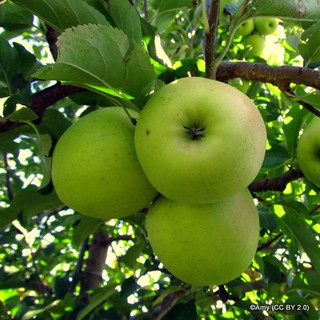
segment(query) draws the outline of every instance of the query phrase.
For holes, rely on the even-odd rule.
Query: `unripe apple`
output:
[[[252,18],[250,18],[242,23],[238,28],[236,32],[236,35],[242,36],[246,36],[250,34],[254,29],[254,22]]]
[[[146,226],[149,240],[154,253],[169,271],[175,276],[181,280],[192,285],[202,286],[209,285],[219,285],[230,281],[241,275],[251,263],[257,248],[259,236],[259,220],[258,213],[250,193],[247,189],[214,204],[190,204],[172,201],[162,196],[152,204],[146,218]]]
[[[136,156],[134,145],[134,126],[122,108],[118,107],[108,107],[90,113],[79,120],[66,130],[59,140],[53,152],[52,165],[52,179],[55,190],[62,202],[77,211],[85,215],[106,220],[113,218],[120,218],[134,213],[148,205],[157,194],[156,190],[151,186],[144,173]],[[130,111],[132,117],[137,117],[136,112]]]
[[[320,187],[320,117],[314,117],[308,125],[304,131],[298,143],[297,150],[297,158],[301,169],[306,178],[313,183],[319,187]]]
[[[260,56],[265,46],[265,41],[264,37],[259,34],[253,34],[245,38],[244,39],[244,43],[245,47],[248,47],[250,51],[249,52],[249,56],[253,56],[252,57],[256,56]]]
[[[278,21],[276,18],[270,17],[257,17],[255,18],[254,19],[254,24],[255,28],[260,34],[264,35],[268,35],[273,33],[276,29],[278,25]]]
[[[246,188],[253,181],[260,169],[264,158],[266,142],[266,131],[264,122],[257,108],[248,97],[237,89],[224,83],[209,79],[196,77],[178,79],[157,91],[146,104],[139,117],[135,133],[135,144],[138,158],[148,179],[159,192],[171,200],[193,203],[209,203],[218,201]]]

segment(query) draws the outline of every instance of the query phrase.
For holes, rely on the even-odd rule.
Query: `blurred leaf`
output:
[[[28,9],[33,13],[45,21],[55,29],[60,32],[62,32],[66,29],[70,27],[75,26],[82,24],[86,24],[90,23],[104,25],[109,25],[109,23],[103,15],[97,10],[82,0],[57,0],[53,1],[49,0],[13,0],[13,2],[22,6]]]
[[[75,246],[80,246],[85,239],[91,234],[95,232],[97,229],[103,222],[101,219],[97,219],[90,217],[82,215],[79,215],[80,221],[75,227],[74,229],[72,241]]]
[[[295,152],[297,144],[298,137],[305,117],[307,115],[310,113],[307,109],[292,108],[288,113],[286,118],[287,122],[283,124],[283,129],[285,136],[286,142],[288,146],[288,150],[291,157],[295,157]]]
[[[275,229],[277,225],[273,214],[268,210],[262,207],[263,208],[259,207],[258,208],[259,217],[261,230],[262,229],[270,230],[271,232]]]
[[[36,186],[31,185],[21,191],[19,194],[15,196],[11,202],[9,207],[5,208],[0,208],[0,217],[1,215],[0,224],[0,228],[4,227],[12,221],[16,219],[20,213],[25,217],[30,217],[34,215],[38,214],[50,209],[55,209],[62,205],[56,194],[52,192],[48,194],[41,194],[38,190]]]
[[[111,16],[116,24],[117,28],[121,29],[128,37],[129,39],[133,39],[139,45],[142,39],[142,34],[140,22],[140,18],[136,10],[133,5],[132,6],[128,0],[109,0],[108,3],[109,12]]]
[[[307,66],[312,62],[314,62],[320,60],[320,21],[315,24],[314,24],[302,34],[301,39],[305,41],[298,46],[299,50],[299,52],[304,59],[304,63],[306,67]]]
[[[158,2],[159,4],[157,8],[159,11],[160,12],[168,11],[169,10],[176,9],[184,7],[190,7],[193,5],[192,0],[162,0]]]
[[[0,98],[8,96],[12,94],[10,81],[17,72],[16,68],[19,63],[19,59],[17,51],[7,42],[7,40],[0,35],[0,70],[1,68],[0,77]]]
[[[27,122],[32,121],[37,119],[38,117],[32,110],[24,106],[21,107],[21,108],[8,115],[6,118],[11,121],[18,122]]]
[[[7,30],[11,31],[16,30],[20,31],[25,28],[30,28],[32,25],[33,17],[32,13],[11,2],[7,1],[0,5],[0,26]]]
[[[120,297],[124,300],[126,300],[129,296],[135,292],[138,286],[138,285],[133,275],[132,277],[127,278],[123,281],[121,286]]]
[[[81,320],[99,305],[115,292],[116,284],[102,288],[98,289],[96,293],[91,297],[90,302],[88,305],[81,309],[76,318],[76,320]]]
[[[268,284],[272,283],[273,282],[279,282],[281,278],[281,274],[280,267],[282,266],[281,262],[274,257],[270,256],[268,256],[263,259],[264,264],[263,273],[263,280]],[[278,265],[280,264],[281,266]]]
[[[192,320],[198,320],[197,311],[196,312],[196,307],[194,304],[182,303],[178,303],[161,319],[166,320],[187,320],[185,319]]]
[[[51,164],[52,160],[49,156],[49,154],[52,148],[52,139],[50,135],[48,134],[40,134],[38,138],[39,155],[41,159],[41,165],[42,169],[41,172],[43,176],[43,177],[40,188],[42,188],[47,187],[51,180]]]
[[[134,245],[129,248],[124,256],[120,257],[119,261],[122,263],[126,264],[129,268],[135,268],[137,264],[137,260],[141,255],[142,251],[145,247],[145,243],[141,242],[138,243]]]
[[[301,216],[299,211],[297,211],[287,206],[285,208],[287,213],[278,220],[282,229],[291,240],[292,238],[293,245],[295,245],[295,249],[300,251],[301,253],[304,252],[308,255],[314,268],[320,277],[320,247],[319,243],[316,239],[316,235],[315,234],[310,227],[306,222]]]
[[[268,167],[273,168],[281,165],[290,158],[289,154],[285,148],[281,146],[273,143],[271,149],[267,150],[266,153],[264,161],[262,166],[264,167]]]

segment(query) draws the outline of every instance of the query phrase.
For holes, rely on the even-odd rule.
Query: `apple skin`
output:
[[[301,169],[306,178],[320,188],[320,117],[314,117],[305,129],[298,143],[297,150],[297,158]]]
[[[258,17],[254,18],[254,24],[255,28],[260,34],[265,35],[269,35],[271,34],[277,29],[278,23],[277,19],[272,17]]]
[[[236,35],[242,36],[246,36],[250,34],[254,29],[254,22],[252,18],[250,18],[242,23],[238,28],[236,32]]]
[[[244,39],[244,43],[245,47],[249,47],[250,49],[248,56],[250,57],[260,56],[265,46],[265,41],[264,37],[259,34],[252,34]]]
[[[224,83],[209,79],[197,77],[179,79],[163,87],[152,96],[140,114],[135,133],[135,145],[138,158],[146,175],[153,186],[163,195],[172,200],[193,203],[209,203],[216,202],[246,188],[253,181],[260,169],[265,155],[266,139],[266,131],[264,122],[258,110],[248,97],[237,89]],[[192,140],[191,129],[198,130],[199,139]]]
[[[148,181],[137,159],[134,147],[134,126],[121,107],[109,107],[94,111],[80,119],[67,129],[58,141],[53,153],[52,164],[52,179],[55,190],[60,200],[73,209],[85,215],[106,220],[124,217],[134,213],[146,206],[155,198],[157,192]],[[131,116],[136,116],[136,112],[130,111]]]
[[[246,189],[220,202],[211,204],[190,204],[173,201],[161,196],[152,204],[146,218],[146,225],[149,242],[155,254],[164,265],[174,276],[187,283],[198,286],[215,285],[226,283],[241,275],[251,263],[257,249],[259,237],[259,219],[257,210],[249,191]]]

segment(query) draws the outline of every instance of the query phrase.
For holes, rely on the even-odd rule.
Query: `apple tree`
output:
[[[1,165],[0,172],[0,319],[53,319],[189,319],[319,319],[320,279],[320,63],[320,6],[318,0],[220,0],[2,0],[0,4],[0,94],[1,103],[0,134]],[[105,219],[82,214],[60,200],[52,182],[52,155],[61,136],[75,123],[99,109],[113,107],[140,113],[151,97],[169,83],[184,77],[201,77],[219,81],[236,88],[253,102],[263,119],[267,134],[265,155],[260,171],[248,187],[259,215],[259,241],[253,261],[236,279],[215,285],[195,286],[182,281],[169,271],[152,250],[146,228],[147,206],[120,218]],[[81,173],[86,172],[85,151],[76,158],[69,154],[62,167],[67,169],[60,178],[60,186],[68,185],[75,177],[66,173],[79,165]],[[88,156],[100,179],[99,153]],[[100,191],[90,185],[82,198],[95,197]],[[91,145],[79,135],[72,140],[75,145]],[[231,166],[240,174],[242,153]],[[116,186],[111,186],[108,195],[111,203]],[[207,251],[213,264],[220,263],[212,255],[209,247]],[[218,245],[222,248],[229,241],[227,236]],[[130,193],[124,191],[121,201],[125,202]],[[127,179],[116,182],[125,189]],[[107,147],[119,143],[109,138]],[[75,186],[65,190],[71,194],[77,191]],[[115,167],[110,167],[107,174],[112,175]],[[235,225],[241,222],[236,216]],[[222,107],[219,115],[225,115]],[[134,129],[136,119],[131,120]],[[207,236],[200,233],[197,238]]]

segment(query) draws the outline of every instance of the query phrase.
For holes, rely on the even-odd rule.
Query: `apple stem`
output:
[[[185,126],[183,127],[187,130],[186,132],[191,138],[193,140],[199,140],[203,138],[204,136],[204,132],[205,128],[203,127],[189,127]]]

